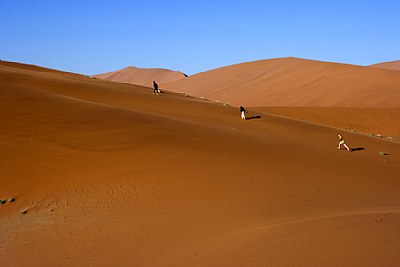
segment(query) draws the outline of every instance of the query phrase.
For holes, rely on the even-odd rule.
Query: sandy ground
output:
[[[249,111],[249,120],[241,121],[238,108],[168,92],[153,96],[151,88],[109,82],[78,75],[42,69],[37,67],[0,62],[0,191],[0,199],[15,198],[15,202],[0,205],[0,261],[2,266],[399,266],[400,236],[400,143],[291,119],[259,111]],[[337,150],[337,136],[340,132],[354,151]]]
[[[261,108],[253,108],[254,111],[258,111],[285,116],[314,123],[333,127],[349,131],[378,136],[390,139],[400,140],[400,108],[329,108],[307,107],[265,107]]]

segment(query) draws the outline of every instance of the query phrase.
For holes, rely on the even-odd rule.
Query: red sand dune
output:
[[[187,77],[182,72],[165,69],[157,68],[138,68],[130,66],[123,69],[117,71],[94,75],[94,77],[101,79],[123,83],[127,83],[145,86],[150,87],[153,85],[152,81],[156,81],[159,83],[166,83],[178,80]]]
[[[168,90],[219,101],[237,106],[241,105],[254,107],[275,106],[340,107],[353,107],[400,108],[400,73],[382,69],[335,63],[322,62],[295,58],[280,58],[239,64],[200,73],[162,86]]]
[[[400,60],[396,60],[398,61],[394,61],[379,63],[371,65],[370,66],[370,67],[374,67],[386,69],[400,71]]]
[[[330,126],[336,128],[349,130],[372,135],[379,136],[400,141],[400,108],[341,108],[334,107],[330,108],[312,107],[261,107],[253,109],[263,112],[275,114],[306,121],[318,124]]]
[[[0,63],[0,173],[0,198],[14,197],[16,202],[0,205],[0,261],[2,266],[306,266],[395,266],[399,265],[400,235],[400,144],[369,136],[357,134],[250,110],[248,116],[260,115],[242,122],[237,108],[168,92],[153,96],[151,89],[139,86],[115,83],[57,71],[46,72],[31,66]],[[354,151],[337,150],[337,135],[341,133]]]
[[[339,128],[357,131],[368,134],[380,135],[400,139],[399,123],[400,119],[400,73],[381,69],[333,63],[322,62],[293,58],[283,58],[238,64],[198,74],[178,81],[163,85],[167,89],[234,105],[257,106],[258,110]]]

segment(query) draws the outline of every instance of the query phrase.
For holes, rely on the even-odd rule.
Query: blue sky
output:
[[[338,0],[334,1],[246,0],[191,0],[184,1],[178,0],[165,1],[159,0],[127,1],[121,0],[106,1],[75,0],[0,0],[0,59],[32,64],[84,74],[94,74],[117,70],[130,65],[144,68],[159,67],[182,71],[189,75],[224,66],[248,61],[291,56],[326,61],[363,65],[400,59],[400,1],[379,0],[375,1],[346,1]]]

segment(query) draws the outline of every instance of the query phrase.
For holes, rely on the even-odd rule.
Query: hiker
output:
[[[347,145],[345,142],[345,141],[341,135],[338,135],[339,140],[338,149],[341,149],[341,145],[343,145],[348,151],[352,151],[351,150]]]
[[[159,92],[158,85],[155,81],[153,81],[153,85],[154,91],[153,89],[153,94],[157,94],[158,95],[160,91]]]
[[[244,120],[246,119],[245,113],[247,113],[247,110],[242,106],[240,106],[241,117],[243,121]]]

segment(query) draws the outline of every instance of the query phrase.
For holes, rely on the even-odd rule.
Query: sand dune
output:
[[[329,108],[307,107],[264,107],[260,108],[254,108],[255,110],[267,113],[275,114],[319,124],[330,126],[335,128],[344,129],[361,133],[384,137],[386,138],[400,140],[400,108]]]
[[[197,74],[181,80],[163,85],[166,89],[208,99],[221,101],[236,106],[240,105],[257,107],[272,106],[296,106],[319,107],[359,107],[400,108],[400,73],[382,69],[316,61],[294,58],[280,58],[278,59],[264,60],[239,64],[221,68]]]
[[[261,110],[250,110],[248,116],[259,115],[253,119],[241,121],[236,107],[168,92],[153,96],[150,88],[110,82],[58,71],[46,72],[31,66],[0,62],[0,194],[0,198],[14,197],[17,201],[0,205],[0,263],[5,266],[306,266],[395,266],[399,264],[398,252],[400,248],[400,179],[400,144],[369,136],[352,133],[271,114]],[[351,153],[337,149],[337,133],[343,134],[349,145],[357,150]],[[379,155],[384,150],[388,155]]]
[[[369,66],[371,67],[375,67],[385,69],[394,70],[399,71],[400,69],[400,60],[396,60],[398,61],[393,61],[380,63],[374,64]]]
[[[158,68],[139,68],[130,66],[123,69],[117,71],[94,75],[94,77],[101,79],[123,83],[127,83],[145,86],[150,87],[153,85],[152,81],[156,81],[159,83],[166,83],[176,81],[187,76],[181,72]]]

